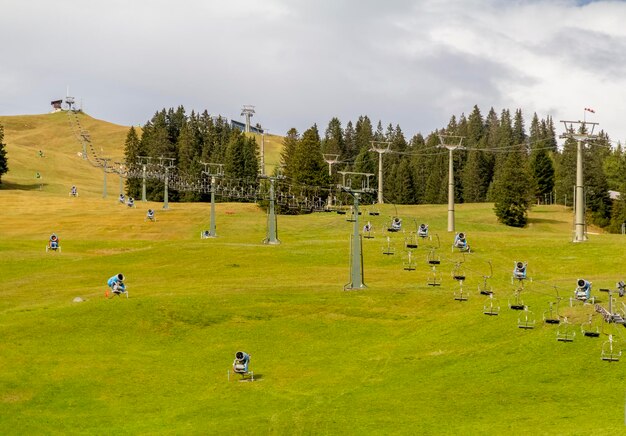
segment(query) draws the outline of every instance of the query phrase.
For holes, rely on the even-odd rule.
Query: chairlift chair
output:
[[[582,324],[581,325],[581,333],[586,337],[596,338],[600,336],[600,331],[598,326],[596,325],[594,330],[593,321],[593,314],[589,314],[588,317],[588,321]]]
[[[418,248],[418,244],[417,239],[415,234],[411,233],[406,237],[405,238],[405,247],[408,249],[414,249]]]
[[[573,342],[575,337],[575,332],[572,327],[572,325],[568,322],[568,318],[566,316],[563,321],[559,326],[557,333],[557,341],[562,342]]]
[[[491,278],[493,274],[493,270],[492,266],[491,261],[487,261],[490,267],[490,275],[482,275],[483,281],[481,285],[479,282],[478,289],[481,295],[485,295],[489,296],[493,294],[493,291],[491,287],[488,283],[488,279],[490,279]]]
[[[452,278],[457,281],[458,281],[459,285],[459,291],[454,293],[454,299],[458,301],[467,301],[469,296],[468,294],[463,292],[463,282],[465,281],[466,277],[465,271],[464,271],[462,266],[462,262],[458,262],[455,266],[452,272]]]
[[[529,330],[527,329],[534,329],[535,325],[535,318],[533,312],[529,310],[527,306],[525,306],[523,312],[519,315],[518,320],[518,328]]]
[[[554,302],[549,302],[549,309],[543,312],[543,317],[544,323],[553,325],[560,324],[560,319],[558,311],[558,301],[557,299],[556,309],[553,308],[553,306]]]
[[[615,362],[619,361],[621,357],[622,351],[618,346],[616,346],[613,340],[613,335],[609,335],[609,340],[604,343],[602,347],[601,357],[602,361]]]
[[[441,264],[441,260],[439,255],[437,254],[436,249],[437,248],[432,248],[429,252],[427,256],[427,260],[428,264],[432,267]]]
[[[523,310],[527,309],[527,307],[524,303],[521,297],[521,289],[518,289],[514,291],[514,301],[509,300],[509,308],[513,310]]]
[[[373,210],[369,210],[369,212],[368,212],[370,216],[378,216],[380,215],[380,211],[377,209],[371,209]]]
[[[483,310],[483,314],[490,316],[495,316],[499,315],[500,309],[499,303],[498,302],[494,297],[493,293],[490,293],[485,304],[484,305]]]
[[[387,237],[386,243],[383,247],[383,254],[386,255],[394,255],[395,253],[395,251],[392,242],[391,244],[391,239],[388,235]]]
[[[406,256],[404,260],[404,270],[409,271],[414,271],[416,268],[416,263],[412,255],[413,254],[411,250],[408,250]]]
[[[437,248],[432,247],[427,256],[427,261],[430,267],[431,267],[431,271],[429,275],[427,284],[430,286],[440,286],[442,281],[441,273],[437,272],[437,267],[441,262],[440,256],[436,252]]]

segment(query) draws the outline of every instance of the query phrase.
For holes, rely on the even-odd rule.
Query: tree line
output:
[[[374,126],[368,115],[360,116],[356,122],[348,121],[344,126],[338,118],[331,118],[322,136],[316,124],[300,134],[294,127],[285,134],[281,156],[281,172],[288,184],[304,187],[300,192],[334,186],[338,181],[336,170],[373,173],[372,183],[376,186],[378,173],[378,153],[371,151],[372,144],[389,146],[389,152],[383,155],[384,198],[387,203],[404,204],[434,204],[447,202],[448,188],[448,151],[441,147],[440,135],[462,136],[464,149],[453,151],[455,202],[493,202],[497,218],[506,225],[525,226],[530,205],[538,203],[557,203],[572,206],[576,171],[576,141],[567,138],[562,148],[558,148],[556,127],[551,117],[540,118],[534,113],[527,130],[522,110],[503,109],[499,114],[491,107],[485,117],[475,105],[469,115],[452,115],[447,125],[427,135],[417,134],[407,140],[399,125],[383,127],[380,121]],[[180,172],[201,176],[202,162],[222,163],[228,177],[254,179],[259,172],[259,148],[254,139],[231,127],[225,118],[211,116],[207,113],[186,115],[183,106],[157,112],[144,126],[141,139],[133,127],[128,133],[125,150],[127,162],[135,162],[138,156],[173,157]],[[626,153],[620,145],[612,147],[608,134],[603,131],[584,148],[584,178],[587,214],[591,223],[618,232],[626,218],[626,194],[617,200],[610,200],[609,190],[626,192]],[[172,192],[172,199],[182,201],[207,201],[206,195],[193,192]],[[160,201],[163,195],[162,182],[150,181],[147,194],[151,200]],[[138,178],[127,181],[127,193],[138,197],[141,187]],[[325,155],[339,155],[340,164],[333,165],[333,175],[329,176]]]

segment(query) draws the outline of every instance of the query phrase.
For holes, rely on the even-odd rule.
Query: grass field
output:
[[[474,253],[464,257],[451,251],[452,234],[446,233],[446,206],[397,206],[408,230],[412,222],[427,222],[441,240],[443,286],[428,287],[427,243],[416,249],[416,271],[402,270],[403,234],[392,235],[396,255],[382,255],[384,223],[397,211],[393,205],[383,205],[380,217],[361,217],[372,221],[376,238],[363,241],[366,290],[342,291],[349,278],[349,241],[352,223],[333,213],[278,217],[280,246],[263,246],[267,217],[253,204],[219,203],[216,212],[218,238],[201,240],[198,235],[209,226],[209,204],[171,204],[167,212],[158,203],[141,203],[133,210],[117,204],[114,195],[101,199],[102,173],[76,157],[76,146],[59,139],[59,151],[46,150],[46,158],[36,157],[38,141],[31,142],[10,124],[18,117],[3,117],[11,169],[0,190],[0,434],[369,434],[617,434],[625,429],[625,362],[609,363],[600,360],[602,344],[610,333],[623,345],[624,327],[598,324],[605,334],[599,339],[583,338],[579,327],[594,310],[590,305],[566,305],[580,276],[594,282],[594,292],[606,306],[607,296],[597,291],[625,278],[626,237],[600,233],[581,245],[571,241],[571,211],[559,206],[535,207],[527,229],[506,228],[496,222],[489,204],[457,205],[457,229],[466,232]],[[517,329],[519,313],[506,307],[513,290],[510,277],[515,260],[526,260],[532,280],[521,295],[536,317],[535,330]],[[555,286],[562,298],[560,314],[568,317],[577,333],[573,343],[556,342],[557,326],[542,324],[542,313],[556,297]],[[226,376],[237,350],[248,351],[257,381],[244,383]],[[29,184],[40,159],[67,163],[75,172],[54,171],[41,192]],[[492,285],[501,308],[499,317],[482,314],[486,298],[476,291],[493,261]],[[119,271],[126,275],[130,298],[105,299],[106,279]],[[452,298],[459,285],[450,277],[454,264],[463,261],[469,301],[460,303]],[[105,124],[102,131],[111,154],[120,151],[127,128]],[[32,133],[48,127],[50,140],[63,137],[62,116],[46,115]],[[62,253],[45,253],[45,243],[53,230],[61,237]],[[70,199],[68,183],[76,178],[81,196]],[[157,209],[157,222],[144,222],[146,208]],[[86,301],[73,303],[78,295]]]

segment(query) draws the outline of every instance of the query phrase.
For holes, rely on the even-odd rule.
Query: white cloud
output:
[[[316,122],[322,131],[330,119],[337,115],[344,124],[364,113],[386,124],[399,124],[407,135],[426,133],[446,125],[451,114],[469,113],[475,103],[482,109],[523,108],[528,124],[534,111],[541,117],[552,115],[554,119],[582,117],[582,108],[591,106],[598,110],[594,118],[615,139],[626,140],[626,129],[621,122],[626,103],[626,3],[618,1],[529,0],[359,1],[251,1],[193,0],[182,2],[136,0],[87,3],[76,0],[25,0],[4,6],[0,19],[3,59],[0,77],[0,114],[47,112],[49,100],[62,96],[66,85],[85,102],[86,110],[96,117],[126,124],[144,123],[157,109],[182,104],[188,109],[204,110],[238,118],[242,104],[257,105],[256,120],[277,134],[295,126],[300,132]]]

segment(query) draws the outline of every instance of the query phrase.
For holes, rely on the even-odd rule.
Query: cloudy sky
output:
[[[399,124],[408,139],[417,132],[425,134],[446,125],[452,114],[469,113],[477,103],[484,116],[490,108],[522,108],[528,128],[533,113],[560,119],[583,119],[585,107],[594,108],[596,114],[586,113],[587,121],[598,121],[614,140],[626,140],[626,1],[534,0],[187,0],[176,2],[169,0],[3,0],[0,18],[0,115],[45,113],[51,100],[64,97],[67,85],[89,115],[123,125],[144,124],[158,109],[182,105],[188,110],[204,110],[239,120],[243,104],[257,107],[253,121],[266,127],[270,133],[283,134],[293,126],[301,132],[317,122],[322,134],[330,119],[336,116],[345,124],[365,113],[375,122]]]

